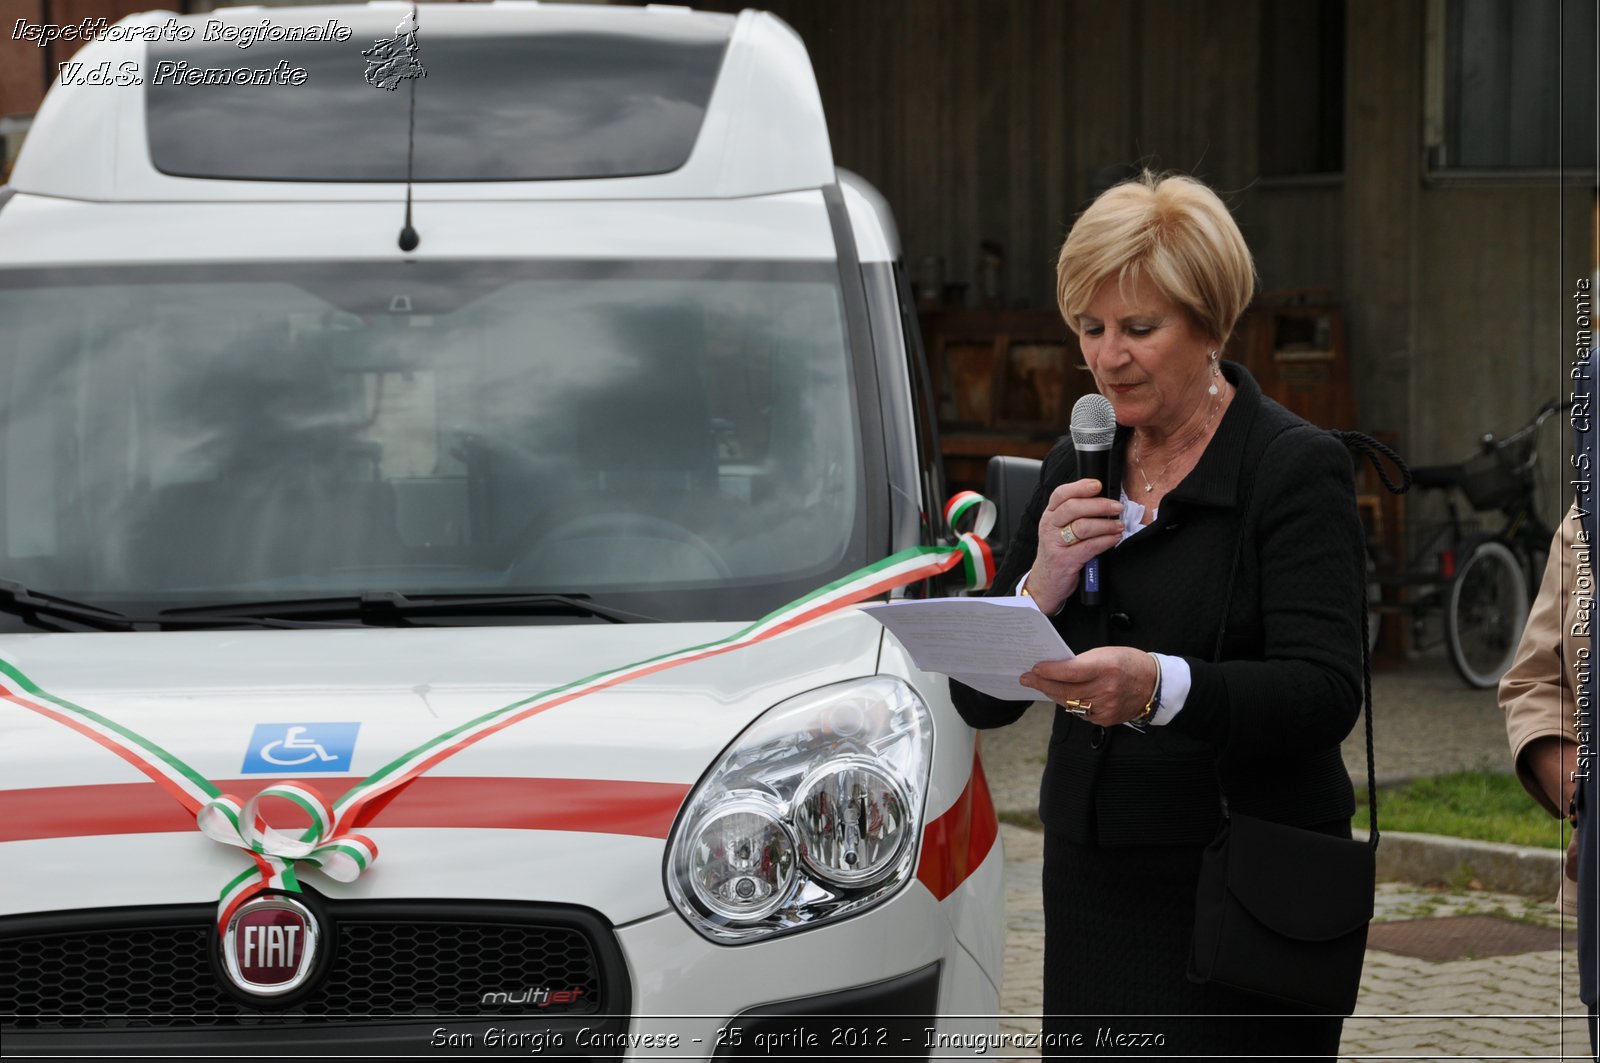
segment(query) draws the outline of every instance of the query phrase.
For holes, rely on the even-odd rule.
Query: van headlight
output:
[[[930,710],[906,683],[888,676],[842,683],[803,694],[773,707],[740,736],[697,785],[678,817],[667,849],[666,880],[673,905],[701,934],[718,943],[742,943],[844,917],[884,901],[911,878],[931,762],[932,728]]]
[[[796,878],[795,846],[777,808],[758,798],[733,801],[701,818],[689,843],[687,856],[690,891],[710,914],[733,921],[759,920],[777,910],[788,897]]]

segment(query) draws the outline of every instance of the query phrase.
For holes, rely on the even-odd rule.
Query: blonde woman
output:
[[[1186,978],[1200,853],[1218,832],[1223,792],[1232,810],[1348,838],[1355,797],[1338,748],[1359,715],[1364,554],[1350,459],[1341,442],[1265,397],[1245,369],[1219,357],[1255,287],[1253,262],[1236,224],[1215,194],[1192,178],[1148,174],[1104,192],[1077,221],[1059,255],[1057,300],[1099,390],[1112,404],[1117,425],[1109,472],[1114,498],[1101,497],[1101,484],[1080,478],[1070,441],[1052,451],[997,581],[997,594],[1021,591],[1054,620],[1076,658],[1035,667],[1021,679],[1057,706],[1039,803],[1046,839],[1044,878],[1046,1031],[1094,1039],[1100,1029],[1159,1035],[1162,1054],[1334,1056],[1342,1019],[1277,1017],[1299,1008]],[[976,728],[1002,726],[1022,716],[1028,703],[999,701],[952,682],[957,707]],[[1086,561],[1099,557],[1104,604],[1081,606],[1076,593]]]

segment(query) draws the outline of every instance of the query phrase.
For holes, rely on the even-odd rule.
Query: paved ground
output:
[[[1476,690],[1462,682],[1441,652],[1415,658],[1403,668],[1373,672],[1375,750],[1379,785],[1466,768],[1483,768],[1510,773],[1511,767],[1502,714],[1494,690]],[[1365,742],[1360,723],[1344,747],[1345,761],[1354,779],[1365,776]]]
[[[1577,998],[1572,922],[1560,918],[1550,898],[1527,898],[1388,883],[1379,886],[1378,922],[1419,921],[1402,929],[1410,940],[1424,942],[1458,924],[1421,922],[1471,914],[1556,929],[1541,948],[1504,955],[1478,955],[1432,960],[1369,948],[1356,1015],[1346,1022],[1341,1050],[1348,1059],[1589,1059],[1584,1010]],[[1379,779],[1387,781],[1472,767],[1509,768],[1502,721],[1492,691],[1472,691],[1462,684],[1442,657],[1424,657],[1400,671],[1374,674],[1375,726]],[[1043,921],[1038,894],[1043,839],[1033,830],[1008,825],[1001,828],[1007,855],[1008,932],[1000,1030],[1019,1038],[1039,1029]],[[1034,811],[1050,720],[1048,712],[1037,706],[1017,725],[984,734],[984,758],[998,807],[1013,821]],[[1363,745],[1358,733],[1345,748],[1353,776],[1364,772]],[[1001,1049],[988,1058],[1035,1058],[1037,1051]]]

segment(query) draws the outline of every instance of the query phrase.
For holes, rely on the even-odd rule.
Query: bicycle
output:
[[[1442,616],[1443,638],[1456,671],[1468,685],[1478,688],[1494,687],[1512,663],[1531,604],[1531,591],[1540,581],[1554,532],[1537,513],[1538,429],[1564,405],[1553,398],[1542,405],[1531,421],[1500,440],[1487,433],[1481,438],[1478,453],[1456,464],[1412,468],[1412,486],[1444,493],[1447,517],[1400,568],[1383,565],[1380,551],[1369,550],[1369,610],[1410,613],[1414,645],[1422,649],[1437,642],[1429,637],[1429,621],[1435,612]],[[1459,500],[1463,498],[1473,514],[1500,512],[1504,517],[1497,530],[1484,534],[1475,522],[1463,518]],[[1412,591],[1410,599],[1396,604],[1372,604],[1375,590],[1398,588]],[[1385,601],[1400,595],[1382,594]]]

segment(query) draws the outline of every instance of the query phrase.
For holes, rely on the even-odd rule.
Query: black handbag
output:
[[[1189,970],[1190,980],[1215,983],[1293,1004],[1308,1012],[1349,1015],[1355,1007],[1374,895],[1376,829],[1370,843],[1340,838],[1249,816],[1232,814],[1203,854],[1196,896],[1196,918]]]
[[[1350,1015],[1356,1002],[1375,890],[1375,853],[1379,840],[1374,773],[1371,681],[1367,615],[1362,611],[1363,694],[1371,830],[1367,841],[1347,839],[1229,811],[1225,791],[1222,795],[1223,826],[1203,854],[1196,896],[1195,926],[1188,971],[1190,981],[1215,983],[1294,1005],[1309,1013]],[[1340,433],[1347,446],[1366,451],[1387,488],[1398,494],[1410,486],[1410,472],[1393,451],[1358,433]],[[1402,487],[1393,484],[1373,456],[1375,448],[1393,461],[1402,474]],[[1223,632],[1219,632],[1214,659],[1220,659]],[[1242,519],[1239,551],[1244,547]]]

